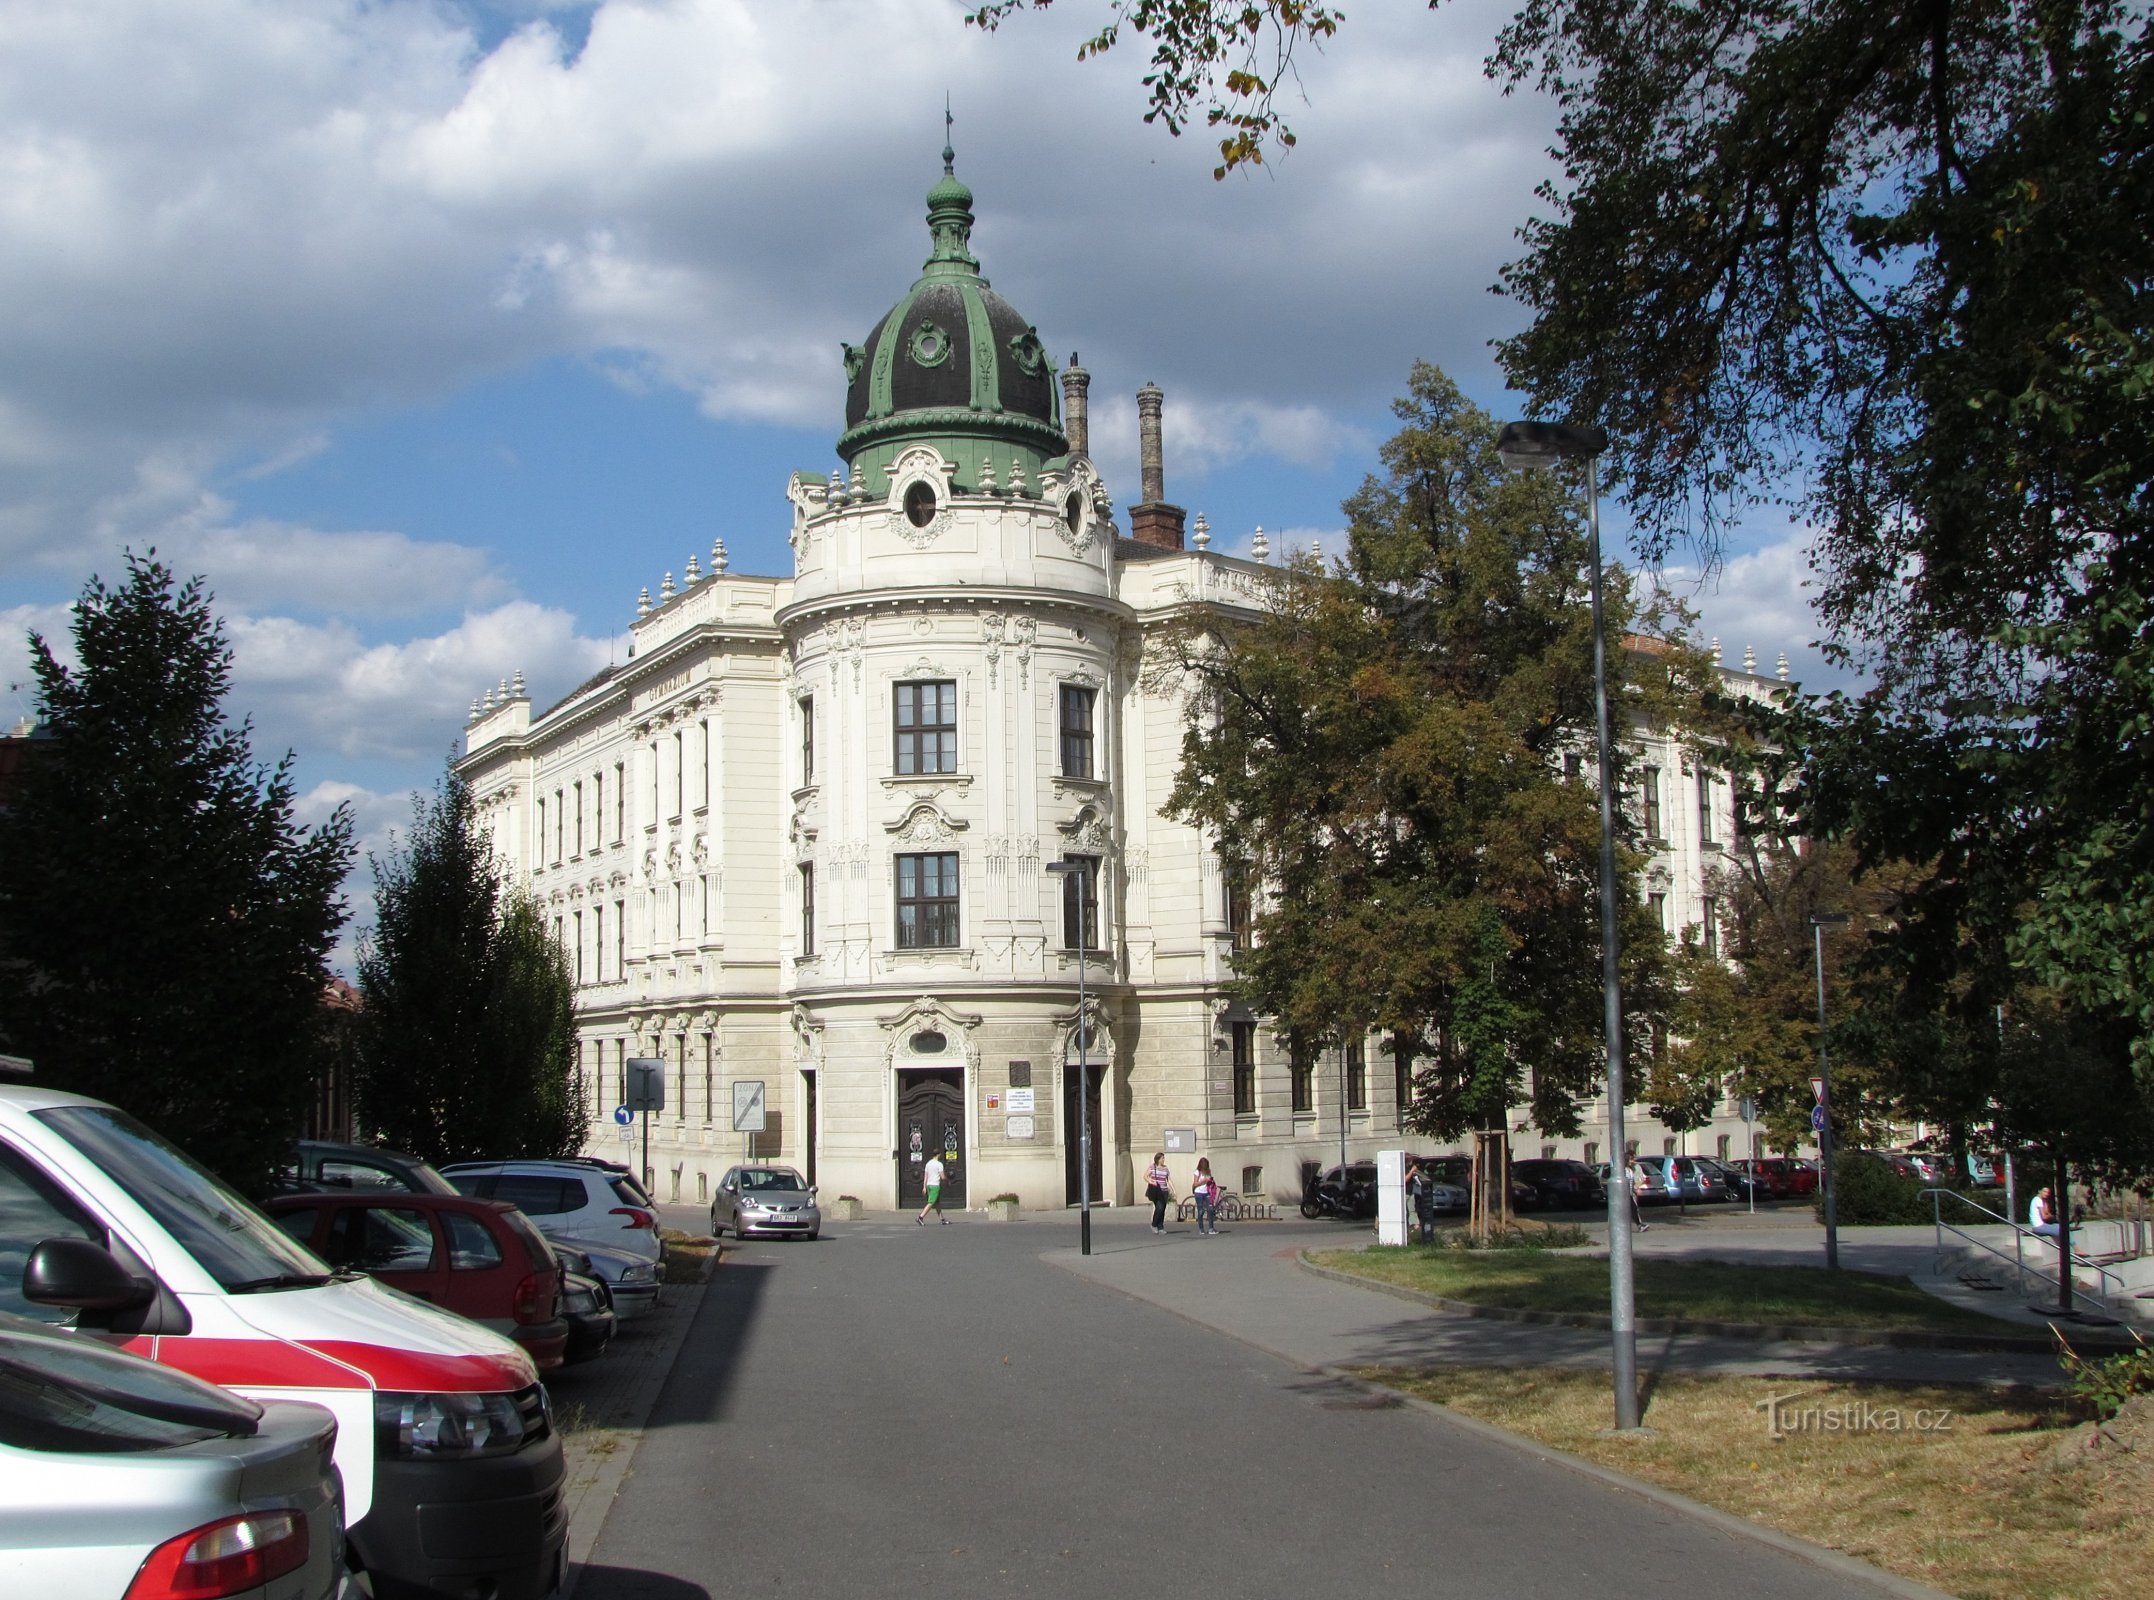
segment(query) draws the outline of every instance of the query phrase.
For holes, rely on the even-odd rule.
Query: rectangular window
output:
[[[1088,687],[1064,684],[1059,689],[1060,770],[1063,777],[1090,779],[1094,776],[1094,714],[1096,691]]]
[[[1580,778],[1582,771],[1582,755],[1575,751],[1565,751],[1562,761],[1562,770],[1564,778],[1568,781],[1575,781]]]
[[[684,734],[677,730],[672,738],[674,775],[672,817],[675,821],[681,816],[683,803],[685,764]]]
[[[601,904],[594,907],[593,959],[596,970],[596,981],[602,984],[605,980],[604,964],[605,944],[605,906]]]
[[[1730,1159],[1731,1149],[1731,1138],[1728,1134],[1716,1135],[1716,1157],[1724,1163]]]
[[[1645,836],[1652,841],[1663,838],[1660,785],[1661,768],[1646,767],[1641,770],[1641,822]]]
[[[955,681],[897,683],[894,713],[894,771],[899,775],[950,773],[958,771]]]
[[[1256,1111],[1255,1023],[1251,1020],[1230,1023],[1233,1099],[1236,1115],[1254,1115]]]
[[[1291,1054],[1289,1063],[1291,1098],[1291,1110],[1296,1114],[1308,1114],[1314,1112],[1314,1062],[1298,1049]]]
[[[1064,861],[1083,865],[1083,872],[1061,874],[1062,900],[1063,946],[1067,950],[1097,951],[1101,948],[1098,909],[1098,857],[1065,854]]]
[[[815,950],[815,873],[813,864],[802,864],[799,868],[801,903],[800,939],[802,956],[812,956]]]
[[[703,1035],[703,1080],[705,1092],[704,1099],[704,1122],[707,1127],[714,1122],[715,1097],[714,1080],[714,1037],[706,1031]]]
[[[1245,1166],[1241,1173],[1241,1187],[1238,1192],[1245,1195],[1262,1194],[1262,1166]]]
[[[565,834],[565,815],[564,796],[562,791],[557,790],[553,796],[554,810],[554,829],[553,858],[554,864],[559,865],[563,858],[563,849]]]
[[[1368,1107],[1368,1091],[1367,1068],[1364,1045],[1357,1041],[1346,1045],[1344,1065],[1346,1103],[1349,1111],[1366,1111]]]
[[[812,786],[815,781],[814,701],[812,697],[804,697],[799,701],[800,727],[800,782],[802,787]]]
[[[1246,863],[1233,859],[1222,861],[1222,878],[1225,919],[1232,949],[1242,951],[1251,948],[1252,908],[1249,885],[1250,873]]]
[[[543,864],[545,857],[545,844],[547,832],[546,801],[542,796],[536,800],[536,833],[537,847],[534,853],[534,864]]]
[[[603,772],[593,774],[593,795],[592,812],[594,848],[603,844],[605,827],[605,780]]]
[[[1395,1103],[1402,1130],[1413,1099],[1413,1085],[1411,1069],[1411,1058],[1402,1047],[1395,1046],[1394,1065],[1394,1083]]]
[[[1721,952],[1717,926],[1718,906],[1716,897],[1703,897],[1701,904],[1701,930],[1703,951],[1707,956],[1717,958]]]
[[[1712,772],[1701,765],[1697,773],[1697,798],[1699,817],[1699,838],[1702,843],[1712,844],[1716,838],[1713,807],[1713,796],[1714,782]]]
[[[1666,916],[1666,894],[1659,892],[1652,892],[1647,895],[1648,908],[1656,927],[1664,933],[1667,931]]]
[[[584,851],[584,822],[583,785],[579,780],[573,786],[575,828],[573,832],[574,855],[580,858]]]
[[[615,811],[613,837],[615,843],[621,843],[624,837],[625,821],[625,763],[617,763],[615,769]]]
[[[583,940],[583,913],[579,911],[573,914],[574,949],[572,963],[574,983],[580,987],[583,983],[584,976],[583,969],[584,947]]]
[[[618,900],[614,903],[615,921],[615,971],[617,977],[625,978],[625,900]]]
[[[1584,1143],[1582,1159],[1586,1165],[1593,1166],[1598,1164],[1598,1153],[1599,1147],[1597,1141],[1588,1141]]]
[[[958,858],[956,852],[900,855],[896,857],[897,907],[897,947],[901,949],[924,948],[953,948],[959,945]]]

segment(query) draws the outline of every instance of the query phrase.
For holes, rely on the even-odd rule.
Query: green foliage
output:
[[[2065,1374],[2067,1390],[2076,1402],[2103,1422],[2116,1416],[2128,1400],[2154,1393],[2154,1351],[2136,1331],[2134,1349],[2104,1356],[2082,1356],[2059,1334],[2059,1362]]]
[[[199,579],[179,585],[155,556],[126,556],[127,581],[112,590],[93,577],[74,609],[75,668],[64,666],[41,636],[30,636],[41,720],[13,805],[0,814],[0,1026],[10,1051],[34,1058],[40,1082],[120,1104],[243,1188],[261,1183],[299,1130],[323,1042],[326,960],[345,915],[339,890],[352,853],[345,811],[310,832],[295,826],[290,755],[266,770],[253,762],[248,725],[225,719],[232,654]]]
[[[576,1153],[587,1135],[587,1097],[576,1069],[573,980],[568,958],[527,896],[505,895],[488,841],[477,823],[470,790],[452,769],[430,801],[415,802],[413,830],[403,850],[375,862],[377,923],[360,959],[361,1011],[357,1045],[356,1108],[363,1126],[389,1144],[435,1162]]]
[[[1289,149],[1296,139],[1274,107],[1277,91],[1294,77],[1294,50],[1304,42],[1318,47],[1337,30],[1342,14],[1331,7],[1295,0],[1110,0],[1111,20],[1079,47],[1079,60],[1100,57],[1119,45],[1124,29],[1153,42],[1150,70],[1143,80],[1151,101],[1143,120],[1160,122],[1176,137],[1201,111],[1206,127],[1222,131],[1215,180],[1238,166],[1262,164],[1267,141]],[[991,32],[1014,12],[1046,9],[1054,0],[985,0],[967,16],[968,23]]]
[[[1278,575],[1258,616],[1195,612],[1151,666],[1156,683],[1189,694],[1193,714],[1168,812],[1209,830],[1227,863],[1250,863],[1261,886],[1253,947],[1235,957],[1241,997],[1305,1047],[1381,1030],[1415,1060],[1417,1128],[1444,1138],[1493,1120],[1528,1094],[1540,1128],[1574,1134],[1580,1102],[1595,1091],[1603,1058],[1598,909],[1599,818],[1592,783],[1563,778],[1564,753],[1593,749],[1593,679],[1587,548],[1577,490],[1545,474],[1506,474],[1493,457],[1495,425],[1425,363],[1395,409],[1406,426],[1382,448],[1386,470],[1348,500],[1349,546],[1343,566],[1327,573],[1307,559]],[[1660,936],[1629,884],[1636,857],[1625,848],[1620,893],[1630,1022],[1639,1039],[1664,1003]],[[1667,715],[1695,699],[1696,657],[1672,648],[1643,662],[1612,651],[1613,688],[1644,715]],[[1609,603],[1611,635],[1630,621],[1629,589],[1618,572]]]
[[[1901,1177],[1885,1162],[1860,1150],[1836,1149],[1832,1168],[1836,1222],[1846,1226],[1916,1224],[1933,1221],[1932,1201],[1924,1197],[1922,1182]],[[1822,1192],[1813,1205],[1822,1218]]]

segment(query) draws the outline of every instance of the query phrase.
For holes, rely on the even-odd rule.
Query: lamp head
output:
[[[1601,427],[1534,421],[1507,422],[1500,432],[1496,447],[1499,458],[1508,469],[1549,468],[1564,460],[1596,458],[1607,451],[1608,433]]]

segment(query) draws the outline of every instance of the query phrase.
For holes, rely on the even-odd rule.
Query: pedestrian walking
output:
[[[1198,1235],[1203,1236],[1216,1235],[1216,1211],[1220,1187],[1212,1172],[1208,1158],[1200,1158],[1192,1185],[1192,1197],[1195,1204]]]
[[[1636,1232],[1649,1231],[1649,1225],[1643,1222],[1640,1194],[1640,1183],[1642,1171],[1634,1157],[1626,1157],[1623,1169],[1623,1181],[1629,1197],[1632,1222]]]
[[[1426,1244],[1433,1242],[1435,1222],[1435,1179],[1428,1169],[1416,1161],[1409,1170],[1406,1180],[1406,1190],[1412,1209],[1419,1242]]]
[[[1146,1175],[1147,1181],[1145,1196],[1153,1205],[1151,1229],[1155,1234],[1163,1234],[1165,1208],[1171,1197],[1171,1175],[1163,1151],[1156,1153]]]
[[[922,1225],[929,1212],[933,1211],[939,1216],[943,1225],[948,1225],[949,1218],[941,1214],[941,1191],[946,1170],[940,1156],[931,1154],[923,1169],[923,1182],[925,1186],[925,1203],[916,1218],[916,1225]]]

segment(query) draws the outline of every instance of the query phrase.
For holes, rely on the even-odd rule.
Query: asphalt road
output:
[[[1879,1592],[1401,1406],[1372,1408],[1364,1395],[1043,1261],[1040,1231],[963,1219],[943,1228],[882,1220],[830,1229],[818,1243],[753,1242],[719,1271],[650,1419],[630,1477],[590,1557],[577,1600],[700,1600],[709,1596],[1063,1596],[1211,1592],[1226,1600],[1303,1600],[1322,1595],[1497,1593],[1506,1599],[1655,1592],[1668,1583],[1715,1583],[1755,1600],[1875,1595]]]

